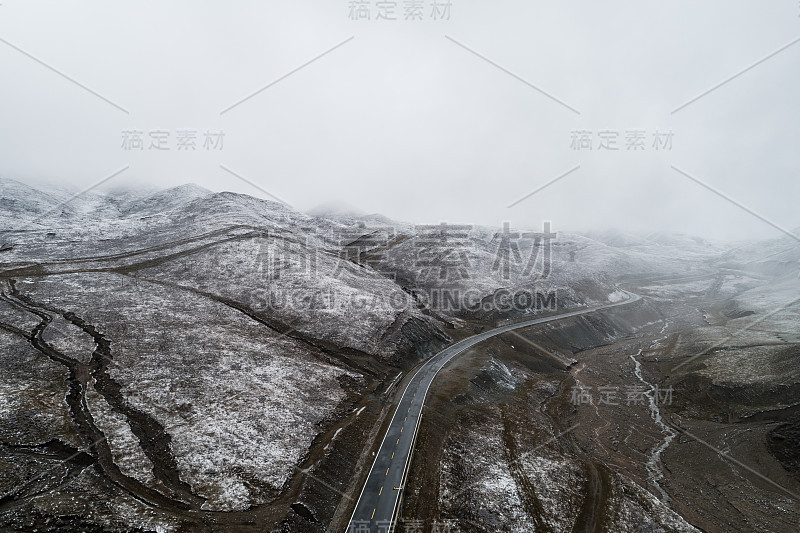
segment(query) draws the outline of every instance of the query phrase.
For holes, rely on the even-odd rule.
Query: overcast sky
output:
[[[410,11],[412,2],[397,0],[392,21],[379,17],[379,1],[364,2],[371,19],[353,20],[350,0],[232,1],[77,1],[1,0],[0,13],[0,175],[32,184],[55,183],[84,188],[129,165],[105,187],[136,184],[169,186],[192,182],[216,191],[229,190],[270,198],[222,168],[221,164],[302,211],[333,199],[401,220],[423,223],[446,222],[537,227],[547,218],[556,230],[622,229],[629,231],[671,230],[727,239],[780,236],[780,231],[732,204],[671,167],[675,167],[787,229],[800,227],[800,128],[800,41],[785,47],[800,37],[800,6],[796,0],[702,1],[453,1],[434,18],[433,0],[422,1],[421,21]],[[507,206],[572,169],[568,175],[513,207]],[[782,48],[778,53],[720,87],[713,88]],[[142,150],[136,148],[136,131],[141,131]]]

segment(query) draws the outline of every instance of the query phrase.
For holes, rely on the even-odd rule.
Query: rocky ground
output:
[[[163,192],[90,194],[69,201],[70,191],[41,192],[17,182],[0,179],[0,342],[4,371],[0,377],[0,531],[344,531],[387,417],[409,371],[452,341],[507,321],[619,300],[626,288],[644,297],[635,304],[506,334],[459,356],[438,378],[426,409],[403,510],[404,531],[790,531],[800,516],[800,446],[798,338],[798,246],[784,238],[737,249],[683,236],[656,235],[645,238],[618,233],[550,235],[547,227],[517,233],[507,228],[413,226],[374,215],[302,214],[277,203],[187,186]]]
[[[724,274],[701,282],[676,280],[632,288],[646,297],[634,307],[619,309],[597,318],[565,320],[555,327],[532,328],[523,335],[536,343],[535,347],[508,333],[457,362],[435,392],[422,428],[422,452],[417,455],[404,513],[411,525],[418,521],[433,531],[450,523],[451,531],[793,531],[800,516],[800,479],[797,475],[798,346],[787,327],[797,309],[745,307],[749,322],[709,326],[709,315],[720,305],[719,294],[734,286],[727,295],[741,304],[742,291],[755,282],[744,274]],[[542,350],[563,351],[562,335],[583,340],[574,353],[576,364],[560,369]]]

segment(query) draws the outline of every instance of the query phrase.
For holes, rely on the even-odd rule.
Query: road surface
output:
[[[391,533],[398,519],[405,485],[426,395],[436,375],[451,359],[484,340],[514,330],[636,302],[641,298],[637,295],[626,292],[628,299],[618,302],[535,319],[500,327],[486,331],[455,343],[429,359],[413,376],[404,391],[367,478],[347,529],[347,533]]]

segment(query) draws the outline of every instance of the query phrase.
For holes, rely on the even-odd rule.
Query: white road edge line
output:
[[[345,532],[349,531],[370,476],[378,459],[391,427],[410,386],[417,374],[439,355],[453,349],[454,353],[441,357],[447,359],[437,370],[428,384],[423,395],[419,414],[412,439],[402,479],[406,479],[408,472],[408,467],[413,454],[417,433],[422,417],[422,412],[427,393],[436,376],[452,358],[482,341],[513,330],[598,311],[632,303],[642,299],[638,295],[622,290],[629,296],[627,300],[550,316],[488,330],[494,334],[475,340],[480,334],[463,339],[446,348],[415,371],[405,388],[379,447],[376,452],[376,456],[364,482],[364,486],[357,500],[350,520],[347,525]],[[405,487],[403,482],[396,498],[392,515],[392,521],[389,527],[389,533],[394,531],[398,500]]]

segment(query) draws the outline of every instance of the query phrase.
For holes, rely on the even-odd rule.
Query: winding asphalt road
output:
[[[419,368],[408,383],[388,428],[355,508],[347,530],[348,533],[391,533],[399,517],[403,494],[411,460],[425,398],[433,380],[441,369],[453,358],[486,339],[514,330],[585,314],[632,303],[639,300],[639,296],[625,291],[629,298],[618,302],[530,320],[489,330],[457,342],[435,355]]]

